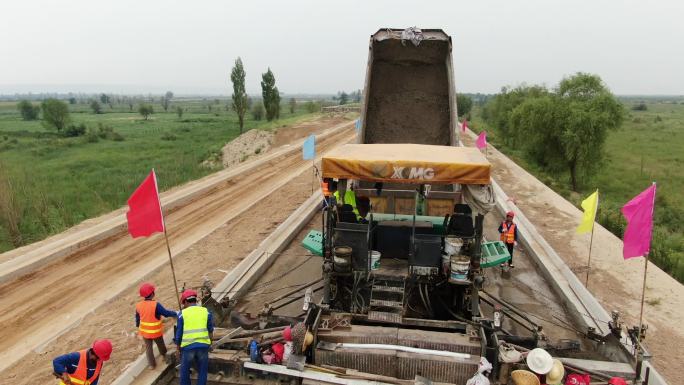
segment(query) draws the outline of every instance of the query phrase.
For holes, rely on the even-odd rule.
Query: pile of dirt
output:
[[[255,129],[252,129],[242,134],[225,145],[222,149],[222,163],[224,168],[228,168],[241,163],[250,158],[265,153],[271,146],[274,136],[273,132]]]

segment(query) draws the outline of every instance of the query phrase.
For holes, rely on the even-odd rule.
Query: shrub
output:
[[[113,132],[111,136],[111,139],[118,142],[123,141],[125,140],[124,136],[117,132]]]
[[[86,133],[87,129],[86,125],[83,123],[78,124],[80,125],[69,125],[63,132],[64,136],[69,137],[76,137],[84,135]]]
[[[27,100],[22,100],[16,105],[21,115],[23,120],[28,121],[32,120],[36,120],[40,111],[40,106],[35,106]]]
[[[662,122],[662,118],[658,115],[657,114],[654,120],[656,122]]]
[[[632,110],[637,111],[645,111],[648,109],[647,105],[643,102],[637,104],[632,106]]]
[[[251,111],[253,119],[258,121],[262,120],[264,112],[264,107],[262,103],[255,103],[253,106]]]
[[[174,141],[178,138],[172,133],[167,133],[169,132],[165,133],[161,136],[162,141],[163,140],[170,141]]]
[[[87,134],[85,137],[85,141],[88,143],[95,143],[99,141],[99,137],[97,133],[93,129],[89,129]]]

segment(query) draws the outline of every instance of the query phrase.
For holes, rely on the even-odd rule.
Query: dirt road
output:
[[[576,235],[575,229],[583,213],[573,205],[491,146],[488,150],[489,158],[493,165],[493,177],[551,245],[584,283],[588,248],[588,234]],[[644,318],[649,327],[646,336],[646,345],[654,357],[652,361],[660,373],[672,384],[681,383],[680,377],[681,359],[684,355],[684,329],[678,326],[684,324],[684,286],[649,262]],[[591,274],[588,288],[608,312],[618,309],[629,327],[638,325],[644,263],[642,257],[625,261],[622,257],[622,241],[600,225],[596,225],[593,244]],[[474,146],[474,135],[463,138],[466,145]]]
[[[131,338],[132,305],[136,296],[127,296],[126,304],[117,299],[103,310],[97,309],[122,291],[138,283],[167,260],[163,236],[156,235],[146,239],[133,239],[123,234],[99,245],[97,249],[73,255],[1,286],[4,293],[11,293],[0,298],[0,307],[4,310],[0,317],[3,327],[0,333],[0,370],[11,368],[1,375],[0,384],[11,378],[23,378],[19,382],[24,383],[26,373],[33,372],[38,361],[42,371],[33,374],[37,383],[45,383],[49,373],[48,352],[62,352],[76,350],[96,336],[114,338],[119,354],[131,354],[131,361],[137,353],[118,344],[122,337]],[[288,182],[310,168],[310,162],[302,160],[299,152],[270,160],[267,165],[249,174],[232,178],[210,193],[166,214],[171,247],[177,253],[185,249],[179,258],[179,283],[197,284],[203,275],[219,268],[231,268],[225,257],[233,255],[231,248],[245,246],[260,241],[255,235],[266,231],[283,219],[298,205],[296,197],[301,193],[311,194],[311,173],[298,178],[296,182]],[[230,239],[230,245],[214,250],[208,255],[197,255],[198,248],[191,245],[229,221],[235,232],[223,234]],[[319,153],[351,138],[354,132],[350,128],[317,142]],[[51,341],[58,334],[73,327],[85,314],[87,315],[78,327],[57,338],[58,345]],[[171,289],[165,301],[168,306],[175,307]],[[251,216],[257,216],[261,225],[238,223],[252,220]],[[30,357],[13,366],[14,362],[31,352]],[[103,312],[109,316],[100,317]]]

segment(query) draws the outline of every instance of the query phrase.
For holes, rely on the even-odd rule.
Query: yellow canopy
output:
[[[322,172],[324,178],[353,179],[382,182],[392,182],[438,184],[489,184],[491,165],[478,149],[467,147],[459,147],[432,145],[406,144],[346,144],[332,150],[322,158]]]

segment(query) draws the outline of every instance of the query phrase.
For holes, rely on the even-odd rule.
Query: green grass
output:
[[[152,168],[156,169],[161,191],[217,171],[216,167],[203,165],[204,160],[217,158],[223,145],[240,134],[236,114],[225,109],[225,99],[218,106],[212,101],[178,101],[165,114],[159,104],[154,105],[155,112],[147,122],[138,114],[136,105],[132,113],[126,104],[103,105],[104,114],[94,115],[87,104],[70,105],[73,123],[85,123],[95,134],[92,142],[85,137],[67,138],[43,127],[40,121],[23,122],[16,109],[16,102],[0,102],[0,182],[9,180],[21,239],[11,237],[6,216],[0,218],[0,252],[25,244],[37,241],[87,219],[123,206],[130,194]],[[286,106],[282,106],[281,119],[271,122],[255,121],[246,115],[245,131],[252,128],[271,129],[290,124],[309,115],[302,109],[291,114]],[[109,127],[125,139],[121,141],[97,137],[98,125]],[[182,105],[186,110],[181,120],[175,113],[175,105]],[[0,194],[9,194],[6,183],[1,183]],[[213,103],[211,113],[207,107],[208,103]],[[0,204],[6,203],[8,199],[0,199]]]
[[[656,225],[652,246],[651,258],[655,263],[681,282],[684,282],[684,100],[667,100],[645,99],[648,109],[644,111],[634,111],[630,109],[635,102],[628,100],[624,102],[628,114],[621,129],[610,133],[606,143],[606,156],[597,174],[583,180],[578,192],[570,191],[568,174],[550,174],[542,170],[524,156],[520,150],[507,146],[497,136],[496,130],[489,127],[479,118],[479,111],[475,109],[472,124],[477,132],[487,128],[489,142],[508,155],[549,186],[579,207],[581,200],[599,187],[600,193],[599,222],[619,237],[623,235],[625,223],[620,211],[621,206],[649,186],[652,181],[657,182],[658,186],[655,217],[654,221]]]

